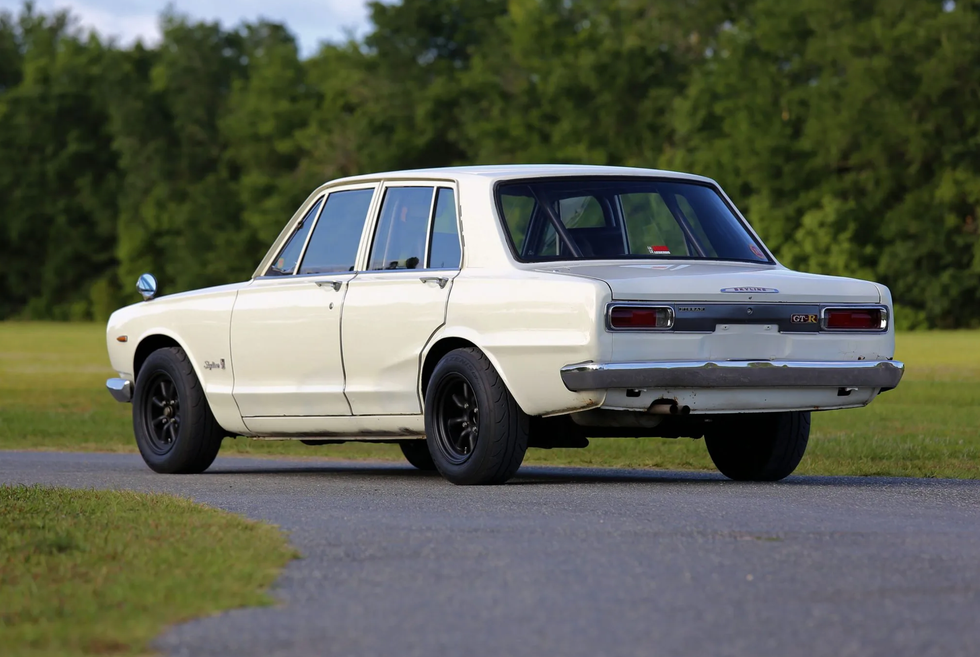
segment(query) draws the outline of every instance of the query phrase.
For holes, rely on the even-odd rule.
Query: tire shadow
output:
[[[690,471],[586,468],[579,467],[523,466],[504,487],[573,485],[580,484],[657,484],[741,487],[839,487],[878,488],[948,486],[952,483],[967,486],[976,486],[978,481],[903,478],[893,477],[793,475],[779,482],[738,482],[729,480],[719,473]],[[250,476],[263,475],[282,477],[339,476],[357,478],[383,478],[410,481],[429,481],[445,483],[438,473],[421,471],[406,464],[394,463],[390,464],[349,462],[297,463],[258,464],[254,461],[237,465],[226,461],[207,471],[206,475],[223,476],[246,475]]]

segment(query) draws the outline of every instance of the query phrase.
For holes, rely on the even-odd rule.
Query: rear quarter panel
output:
[[[438,338],[453,337],[463,338],[477,345],[490,359],[520,407],[530,415],[554,415],[597,407],[603,403],[603,393],[595,391],[570,392],[560,378],[560,368],[568,364],[599,359],[604,348],[609,349],[608,335],[603,329],[602,310],[610,297],[610,289],[603,283],[588,279],[514,269],[493,270],[469,269],[462,272],[454,281],[449,303],[446,323]]]

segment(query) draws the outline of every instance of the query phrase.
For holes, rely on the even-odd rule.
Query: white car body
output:
[[[465,167],[385,173],[336,180],[319,187],[296,212],[248,281],[157,298],[115,311],[106,328],[109,357],[120,377],[109,384],[116,398],[128,402],[142,360],[158,346],[177,345],[186,352],[217,422],[229,435],[332,440],[386,440],[424,437],[423,409],[426,378],[439,358],[453,348],[472,344],[487,356],[521,409],[531,417],[568,416],[582,426],[622,426],[590,411],[632,411],[628,417],[835,409],[864,406],[900,379],[903,366],[894,360],[894,323],[884,320],[880,331],[781,331],[779,321],[795,307],[880,306],[885,319],[892,315],[889,289],[873,282],[793,272],[775,261],[760,263],[649,259],[542,262],[521,262],[513,253],[494,198],[495,185],[504,181],[582,176],[629,177],[692,181],[713,187],[744,223],[717,183],[703,177],[656,170],[612,167],[536,166]],[[453,189],[463,258],[459,269],[367,270],[370,245],[385,188],[410,185]],[[264,275],[297,224],[321,195],[352,189],[374,190],[353,272],[269,277]],[[607,305],[623,301],[668,304],[677,318],[694,314],[709,317],[716,308],[743,309],[759,318],[751,322],[727,317],[697,331],[620,331],[607,329]],[[638,436],[657,423],[640,420]]]

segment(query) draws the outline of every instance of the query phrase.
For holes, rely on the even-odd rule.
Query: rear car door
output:
[[[355,275],[353,271],[376,185],[336,189],[317,200],[265,274],[255,279],[248,288],[240,291],[232,314],[231,340],[235,381],[233,394],[246,423],[249,417],[306,416],[330,416],[351,415],[351,410],[344,393],[344,373],[340,338],[342,309],[349,282]]]
[[[452,281],[459,271],[461,256],[455,188],[447,183],[399,183],[385,185],[378,219],[375,224],[366,267],[348,286],[342,322],[342,348],[346,374],[346,394],[354,415],[418,414],[422,412],[418,389],[420,355],[429,338],[444,322]]]

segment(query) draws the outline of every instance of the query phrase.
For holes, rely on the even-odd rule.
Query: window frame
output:
[[[370,223],[370,231],[365,237],[366,242],[359,265],[356,269],[356,273],[385,274],[401,274],[425,271],[461,271],[464,257],[463,251],[461,217],[458,187],[455,181],[440,179],[407,179],[403,180],[391,179],[383,181],[376,195]],[[424,255],[421,267],[414,269],[372,269],[368,268],[374,243],[377,237],[376,233],[384,207],[384,202],[388,189],[404,187],[427,187],[432,189],[426,227]],[[456,268],[431,268],[430,264],[432,235],[434,231],[435,213],[440,188],[451,189],[454,197],[454,207],[457,230],[456,235],[460,248],[460,265]]]
[[[254,277],[258,279],[275,279],[284,281],[299,278],[328,277],[357,272],[365,237],[365,231],[370,223],[378,202],[378,191],[381,186],[378,182],[366,182],[323,189],[319,189],[310,196],[307,202],[302,207],[295,220],[290,223],[285,237],[278,240],[278,249],[260,276]],[[317,226],[331,194],[359,190],[372,190],[372,197],[368,207],[362,227],[361,236],[355,256],[354,270],[347,272],[326,272],[306,274],[298,274],[299,270],[306,255],[307,248]],[[278,255],[295,232],[295,227],[319,199],[323,201],[302,247],[295,272],[290,275],[277,275],[268,273]]]
[[[286,279],[297,274],[305,254],[306,248],[325,206],[328,193],[313,194],[313,201],[304,205],[300,214],[300,219],[295,222],[285,239],[282,240],[278,250],[274,254],[269,264],[260,278],[273,278]],[[299,224],[319,202],[319,207],[315,215],[311,220],[310,228],[300,248],[294,271],[290,274],[270,273],[276,261],[287,248],[291,240],[297,234]]]
[[[543,176],[526,178],[503,179],[495,181],[492,192],[494,206],[499,224],[504,232],[511,256],[518,262],[524,264],[545,264],[557,262],[585,263],[607,260],[627,262],[631,260],[646,261],[674,261],[687,259],[708,262],[733,262],[763,265],[774,265],[778,264],[768,249],[717,185],[706,181],[668,176],[637,176],[589,175],[587,176]],[[587,182],[594,181],[632,183],[652,182],[657,183],[695,185],[708,188],[715,193],[745,232],[753,244],[757,246],[765,256],[766,260],[687,256],[669,257],[653,257],[635,254],[614,258],[578,258],[563,256],[544,258],[538,257],[527,259],[517,247],[503,210],[500,187],[505,186],[557,182],[573,183],[577,181]],[[529,230],[536,214],[542,212],[536,199],[529,220]]]

